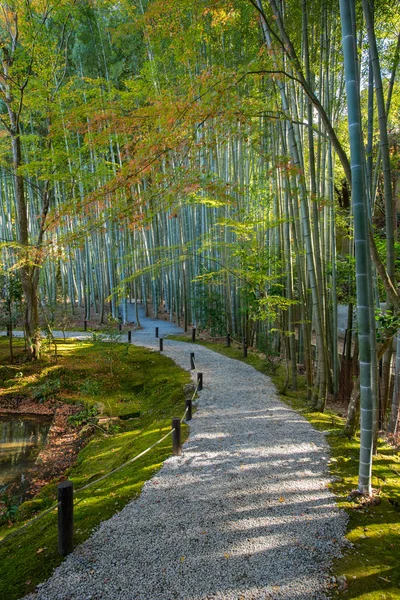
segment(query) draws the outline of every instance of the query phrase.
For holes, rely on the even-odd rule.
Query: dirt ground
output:
[[[45,404],[39,404],[28,399],[19,401],[12,406],[2,403],[0,407],[1,414],[46,415],[54,415],[47,437],[45,445],[39,453],[34,466],[24,472],[25,482],[25,493],[26,499],[34,497],[44,485],[55,479],[62,480],[64,472],[73,465],[80,450],[84,446],[85,439],[79,435],[79,430],[72,427],[68,424],[68,417],[77,411],[77,407],[72,405],[49,401]],[[17,484],[13,484],[7,491],[11,496],[16,492]]]

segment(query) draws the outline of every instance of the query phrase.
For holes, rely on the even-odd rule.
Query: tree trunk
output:
[[[354,9],[354,1],[340,0],[340,8],[342,32],[342,42],[345,68],[346,90],[348,105],[348,123],[351,155],[352,197],[354,220],[354,237],[355,243],[359,347],[360,357],[360,394],[361,416],[360,442],[359,479],[358,489],[360,493],[371,495],[372,452],[373,447],[374,413],[376,405],[376,391],[373,379],[373,371],[376,365],[376,356],[372,339],[375,335],[375,322],[372,318],[374,306],[372,296],[372,276],[370,258],[368,213],[364,183],[360,99],[355,50],[355,24],[352,18],[352,9]]]
[[[14,130],[11,136],[13,159],[13,168],[15,191],[16,208],[18,221],[18,240],[22,247],[22,265],[20,269],[21,281],[25,301],[24,322],[24,329],[27,342],[28,353],[31,359],[38,359],[40,352],[40,337],[38,311],[38,277],[36,273],[36,249],[29,248],[28,227],[28,218],[23,176],[18,172],[22,162],[22,158],[20,134],[18,124],[15,123]],[[32,249],[34,256],[31,256]],[[14,121],[16,121],[15,114]]]

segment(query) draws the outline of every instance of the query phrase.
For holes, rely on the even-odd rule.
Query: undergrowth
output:
[[[75,490],[109,472],[149,447],[171,429],[171,417],[183,415],[185,404],[183,386],[191,381],[189,374],[178,367],[166,357],[142,348],[121,346],[117,371],[111,376],[101,347],[90,342],[58,341],[58,364],[53,364],[48,358],[31,364],[24,362],[22,343],[16,341],[16,361],[8,370],[4,388],[0,388],[0,400],[13,394],[19,397],[32,398],[34,390],[40,386],[44,389],[51,388],[58,401],[80,404],[91,413],[100,410],[106,416],[113,417],[135,415],[135,419],[119,421],[116,434],[106,435],[99,430],[79,454],[76,464],[66,475],[73,481]],[[55,503],[58,480],[43,487],[37,497],[20,505],[14,522],[0,527],[0,562],[1,566],[0,599],[15,600],[32,590],[36,584],[48,578],[54,569],[62,560],[57,551],[57,511],[42,518],[9,540],[5,538],[29,519]],[[74,512],[74,545],[81,544],[102,521],[109,518],[139,493],[144,483],[159,469],[166,458],[171,455],[171,438],[167,439],[140,459],[92,487],[77,494]],[[5,364],[7,353],[7,340],[0,339],[0,364]],[[186,437],[187,429],[184,425],[182,435]]]
[[[379,497],[378,504],[367,506],[353,501],[349,494],[357,488],[358,472],[359,438],[349,439],[342,434],[344,423],[344,419],[334,412],[328,410],[323,413],[315,412],[311,407],[306,395],[304,377],[299,376],[299,391],[287,390],[280,399],[302,415],[317,429],[324,432],[331,449],[331,457],[329,466],[333,481],[329,486],[335,495],[339,506],[346,511],[349,517],[347,536],[352,545],[341,559],[335,561],[333,571],[335,579],[346,577],[343,590],[333,581],[330,592],[333,598],[341,599],[376,600],[400,600],[400,457],[393,447],[380,440],[377,453],[373,461],[373,486]],[[285,368],[281,367],[272,375],[268,362],[262,356],[249,350],[248,357],[244,358],[241,350],[234,347],[227,348],[224,343],[197,341],[202,345],[229,357],[245,362],[264,374],[269,375],[279,391],[284,390]],[[189,337],[168,336],[179,341],[191,342]]]

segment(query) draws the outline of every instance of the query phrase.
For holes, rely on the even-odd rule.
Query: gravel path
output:
[[[204,390],[199,394],[198,409],[190,425],[190,437],[181,456],[168,459],[158,474],[145,484],[141,496],[108,521],[104,522],[89,540],[76,549],[30,599],[41,600],[256,600],[268,598],[298,600],[324,599],[330,560],[339,555],[346,526],[346,515],[336,508],[334,498],[326,486],[329,480],[326,470],[328,448],[323,435],[312,428],[307,421],[280,402],[269,379],[246,364],[222,356],[200,346],[165,340],[164,352],[185,369],[189,369],[189,353],[194,350],[197,369],[204,373]],[[171,324],[150,320],[142,322],[146,329],[134,335],[135,343],[152,348],[159,348],[153,333],[155,323],[163,334]]]

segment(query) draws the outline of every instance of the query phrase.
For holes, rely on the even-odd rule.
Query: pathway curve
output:
[[[328,449],[323,435],[314,430],[306,420],[280,402],[270,379],[242,362],[227,358],[203,347],[165,339],[164,352],[185,369],[189,368],[189,353],[194,350],[197,369],[204,373],[204,390],[199,394],[198,409],[190,424],[190,436],[181,456],[168,459],[158,473],[146,483],[140,496],[111,519],[103,523],[90,539],[76,549],[29,600],[259,600],[263,599],[324,600],[330,562],[339,552],[346,526],[346,516],[336,507],[333,495],[326,487],[329,480],[326,470]],[[157,324],[162,334],[171,329],[170,323],[143,320],[144,329],[134,335],[135,343],[154,349],[159,347],[152,328]]]

